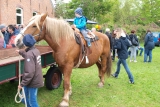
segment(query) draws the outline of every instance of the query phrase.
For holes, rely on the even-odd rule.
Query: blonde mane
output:
[[[46,17],[45,22],[44,22],[46,26],[46,32],[49,33],[50,37],[51,35],[52,40],[56,42],[58,45],[59,43],[59,42],[62,38],[71,39],[69,38],[74,38],[74,33],[71,27],[68,22],[67,22],[63,19],[58,19],[54,18]],[[40,31],[39,22],[40,24],[41,15],[37,15],[33,17],[32,18],[30,21],[34,20],[36,25],[37,25],[37,26]]]

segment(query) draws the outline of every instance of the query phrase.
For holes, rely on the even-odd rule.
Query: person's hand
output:
[[[76,27],[74,24],[70,26],[73,28],[74,30]]]
[[[22,88],[22,86],[18,85],[18,89],[21,90]]]

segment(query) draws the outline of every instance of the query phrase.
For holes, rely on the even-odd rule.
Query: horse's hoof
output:
[[[101,82],[99,83],[98,84],[98,85],[100,88],[104,86],[105,85]]]
[[[59,105],[59,107],[69,107],[69,106],[68,102],[64,101],[62,101]]]

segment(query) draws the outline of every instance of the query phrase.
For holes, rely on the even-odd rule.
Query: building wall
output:
[[[31,17],[33,16],[33,12],[44,13],[48,12],[49,17],[53,17],[54,16],[53,12],[53,8],[52,5],[51,0],[0,0],[0,24],[2,24],[2,23],[7,25],[12,24],[16,24],[16,9],[18,8],[22,8],[23,10],[23,24],[26,25]]]

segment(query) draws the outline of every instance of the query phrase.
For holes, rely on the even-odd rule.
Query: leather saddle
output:
[[[82,46],[84,47],[82,48],[88,48],[87,45],[87,44],[86,40],[85,40],[83,35],[80,33],[79,29],[75,28],[73,29],[75,33],[75,35],[76,43]],[[99,40],[98,36],[94,35],[91,31],[87,30],[86,29],[87,35],[87,37],[91,39],[89,40],[92,42]]]
[[[80,33],[79,29],[78,29],[73,26],[71,26],[74,31],[76,43],[80,45],[80,50],[79,61],[78,62],[74,68],[78,68],[82,62],[85,57],[86,61],[86,65],[88,61],[89,64],[88,56],[87,58],[87,56],[92,53],[91,48],[89,47],[87,47],[87,43],[85,39],[84,40],[84,36]],[[92,42],[99,40],[98,36],[96,36],[90,31],[86,31],[89,33],[87,35],[89,39],[90,37],[91,41]]]

